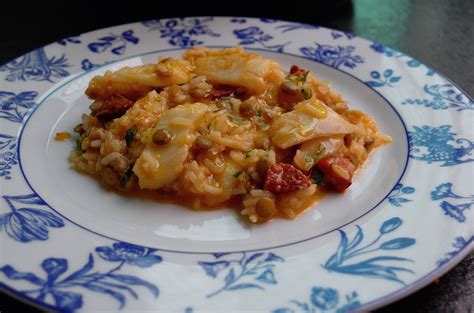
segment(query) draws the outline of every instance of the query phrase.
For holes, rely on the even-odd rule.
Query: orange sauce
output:
[[[54,139],[58,141],[66,141],[70,139],[71,138],[71,134],[68,132],[57,132]]]
[[[178,195],[171,193],[163,193],[157,190],[143,190],[135,186],[129,189],[117,190],[102,184],[105,189],[123,196],[139,199],[144,199],[151,200],[159,204],[171,204],[181,206],[186,209],[194,211],[213,211],[225,208],[233,209],[240,214],[240,212],[243,208],[242,202],[243,198],[242,196],[235,197],[219,204],[214,206],[202,205],[196,207],[195,203],[198,197]],[[301,211],[295,212],[295,218],[290,218],[284,214],[281,210],[277,210],[278,214],[269,219],[257,223],[258,224],[262,224],[274,219],[277,218],[292,220],[296,219],[304,214],[311,209],[323,199],[326,193],[322,188],[318,187],[315,194],[307,198]],[[250,225],[255,223],[252,223],[246,219],[243,219]],[[277,197],[277,209],[278,207],[278,195]],[[160,209],[158,205],[156,209]]]

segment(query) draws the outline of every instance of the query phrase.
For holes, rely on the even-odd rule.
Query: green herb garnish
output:
[[[262,115],[263,112],[260,108],[258,111],[257,109],[256,116],[259,117]]]
[[[299,80],[302,82],[306,82],[308,74],[309,74],[309,71],[307,71],[301,76]]]
[[[316,184],[320,184],[323,180],[324,179],[324,175],[320,170],[314,169],[313,169],[310,174],[310,177],[312,181]]]
[[[249,158],[250,156],[250,152],[254,149],[251,149],[246,152],[245,153],[245,158]]]
[[[311,91],[308,91],[304,89],[301,89],[301,92],[304,97],[305,100],[310,99],[312,95],[311,96]]]
[[[239,172],[236,172],[233,176],[237,178],[238,177],[242,174],[242,171],[237,171]]]
[[[133,139],[135,136],[137,132],[137,130],[136,126],[131,127],[133,128],[128,129],[124,137],[124,138],[126,142],[127,147],[130,147],[132,143]]]
[[[320,160],[322,155],[325,151],[325,147],[324,146],[320,146],[320,147],[317,152],[316,157],[316,161],[319,161]]]
[[[233,122],[238,125],[240,125],[244,122],[243,121],[240,117],[236,116],[233,117]]]
[[[82,143],[84,138],[82,137],[78,137],[75,141],[76,145],[76,149],[79,151],[83,152],[82,147]]]
[[[303,82],[303,83],[307,81],[307,78],[310,71],[300,72],[299,70],[298,72],[286,76],[285,79],[289,81],[296,82]]]
[[[259,123],[258,126],[261,130],[265,131],[269,129],[270,127],[270,125],[266,123]]]
[[[313,161],[313,157],[310,155],[312,154],[306,153],[304,158],[306,163],[312,163]]]
[[[121,187],[124,188],[129,180],[133,174],[133,164],[128,167],[128,168],[120,177],[119,182]]]

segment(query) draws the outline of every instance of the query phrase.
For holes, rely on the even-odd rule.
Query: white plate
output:
[[[474,232],[472,223],[474,150],[472,121],[474,102],[451,82],[404,54],[350,34],[311,25],[264,19],[199,17],[195,18],[156,20],[113,27],[62,40],[29,53],[0,67],[0,182],[2,201],[0,208],[0,287],[20,298],[46,308],[68,311],[115,310],[146,310],[166,312],[226,312],[230,311],[265,312],[304,312],[370,310],[400,298],[422,287],[454,266],[472,249]],[[159,204],[150,200],[126,198],[104,190],[91,178],[79,174],[68,167],[67,156],[74,145],[53,140],[55,132],[72,129],[90,104],[83,93],[90,78],[107,70],[154,62],[158,56],[179,56],[187,48],[196,44],[219,48],[242,44],[249,50],[276,59],[288,69],[293,63],[310,70],[320,78],[327,81],[349,101],[350,105],[374,116],[383,132],[393,137],[393,142],[374,153],[349,190],[342,195],[328,196],[314,209],[295,221],[277,220],[264,225],[246,225],[233,210],[193,212],[179,206]]]

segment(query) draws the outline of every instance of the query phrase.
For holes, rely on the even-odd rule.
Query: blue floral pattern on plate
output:
[[[466,217],[464,211],[469,210],[474,203],[474,195],[468,196],[461,196],[457,194],[452,191],[452,183],[444,183],[437,186],[434,191],[431,192],[431,200],[436,201],[443,199],[447,199],[452,198],[451,202],[444,200],[439,204],[440,208],[443,210],[444,214],[452,218],[461,223],[466,222]],[[456,199],[456,204],[453,204],[454,199]]]
[[[89,71],[100,67],[107,64],[108,62],[102,64],[98,64],[92,63],[89,59],[85,59],[81,61],[81,69],[85,71]]]
[[[13,166],[18,164],[17,145],[17,137],[12,136],[5,134],[0,134],[0,178],[3,178],[7,180],[11,180],[11,170]]]
[[[381,53],[388,57],[399,57],[404,56],[404,54],[398,51],[396,51],[392,49],[391,48],[378,43],[372,43],[370,46],[370,48],[376,52]]]
[[[332,38],[336,40],[337,39],[341,38],[345,38],[349,40],[353,39],[356,36],[350,33],[346,32],[339,31],[333,30],[332,29],[331,34]]]
[[[243,24],[244,24],[248,21],[244,18],[231,18],[230,22],[232,23]]]
[[[20,242],[26,243],[32,241],[39,240],[43,241],[48,239],[49,232],[49,228],[60,228],[64,226],[64,223],[62,219],[54,214],[45,210],[36,208],[47,205],[44,201],[35,194],[28,194],[30,195],[10,196],[3,196],[3,199],[7,204],[11,212],[0,215],[0,232],[3,228],[10,237]],[[17,207],[20,205],[26,205],[29,207]]]
[[[336,45],[338,46],[327,45],[315,43],[315,47],[304,47],[300,48],[301,53],[307,57],[313,60],[330,66],[337,69],[341,67],[354,68],[359,64],[364,63],[364,60],[362,56],[354,54],[356,48],[350,45],[346,46]]]
[[[208,298],[213,297],[224,291],[232,291],[244,289],[258,289],[263,290],[265,285],[273,285],[277,283],[273,269],[278,262],[284,262],[283,258],[271,252],[266,254],[260,252],[249,254],[242,252],[240,258],[234,258],[235,254],[214,254],[216,261],[207,262],[203,261],[197,262],[201,267],[205,271],[206,275],[214,279],[218,278],[221,272],[225,272],[224,285],[217,290],[207,295]]]
[[[36,106],[36,102],[34,100],[38,94],[36,91],[24,91],[17,94],[10,92],[4,91],[0,91],[0,119],[5,119],[12,122],[22,123],[25,118],[30,111]]]
[[[440,267],[447,263],[454,257],[471,242],[474,238],[474,236],[469,239],[465,239],[465,238],[461,236],[457,236],[454,240],[452,244],[453,250],[449,252],[446,253],[445,256],[437,261],[437,266]]]
[[[416,68],[422,66],[421,62],[418,61],[414,59],[409,59],[406,63],[409,67]],[[428,66],[423,65],[423,67],[425,67],[427,69],[426,76],[432,76],[436,73],[435,72],[433,69],[426,67]]]
[[[236,37],[241,40],[239,43],[241,45],[251,45],[257,43],[266,48],[271,50],[275,50],[279,52],[283,52],[285,46],[291,42],[288,42],[283,44],[271,45],[265,43],[273,39],[272,35],[265,34],[260,28],[255,26],[252,26],[247,28],[234,30],[233,32]]]
[[[451,108],[457,111],[470,110],[474,110],[474,102],[468,99],[463,94],[458,91],[450,84],[435,84],[431,85],[425,84],[423,89],[427,96],[432,99],[407,99],[401,103],[407,105],[418,105],[422,106],[436,110],[443,110]]]
[[[456,138],[457,133],[451,132],[452,125],[444,125],[436,127],[425,125],[421,126],[413,126],[414,131],[409,131],[410,153],[410,157],[414,159],[423,161],[429,164],[436,162],[442,162],[441,167],[457,165],[474,161],[474,158],[470,157],[474,148],[474,143],[468,139],[464,138]]]
[[[124,54],[128,43],[134,44],[135,45],[139,43],[139,38],[134,35],[134,30],[130,29],[121,33],[120,35],[112,34],[98,38],[97,41],[88,44],[88,48],[93,52],[98,53],[106,52],[109,48],[112,53],[116,55],[120,55]]]
[[[54,56],[50,58],[47,55],[43,47],[33,51],[32,51],[17,59],[0,66],[0,71],[8,72],[6,80],[10,82],[19,81],[46,81],[53,82],[52,78],[61,78],[69,76],[69,72],[65,69],[70,67],[67,59],[64,54],[58,58]]]
[[[206,17],[202,18],[181,18],[177,19],[155,20],[146,21],[141,23],[151,31],[159,30],[161,38],[169,38],[168,43],[173,46],[184,48],[191,47],[195,45],[203,44],[203,41],[192,38],[195,37],[200,37],[204,35],[215,37],[219,37],[221,34],[212,31],[208,25],[213,19],[212,17]]]
[[[393,87],[396,82],[400,81],[401,77],[399,76],[393,76],[393,70],[389,69],[387,69],[381,74],[377,71],[371,71],[370,75],[375,80],[369,81],[367,81],[366,84],[371,87],[382,87],[384,86]]]
[[[80,288],[110,296],[119,302],[119,309],[123,308],[127,301],[125,293],[138,300],[138,295],[132,286],[140,286],[149,290],[155,298],[159,296],[159,288],[154,284],[135,276],[119,273],[123,266],[127,264],[133,266],[148,267],[162,262],[162,258],[153,252],[157,251],[125,243],[114,243],[113,248],[106,246],[96,248],[96,251],[104,261],[120,263],[104,272],[93,270],[96,262],[93,255],[89,254],[88,260],[84,266],[66,276],[69,266],[68,260],[63,258],[47,258],[40,264],[46,275],[46,279],[31,272],[21,272],[9,265],[0,266],[0,270],[10,279],[27,281],[37,288],[19,291],[21,295],[45,304],[53,304],[61,311],[73,312],[83,306],[83,294],[79,293]]]
[[[69,44],[80,44],[81,42],[81,40],[77,37],[68,37],[57,41],[57,43],[63,46],[67,46]]]
[[[409,202],[413,200],[406,198],[402,196],[406,196],[415,192],[415,187],[405,186],[404,185],[400,183],[396,185],[391,193],[388,197],[389,203],[394,206],[397,207],[402,207],[404,203],[405,203]]]
[[[403,223],[402,219],[395,217],[384,222],[380,227],[378,236],[372,241],[363,245],[364,234],[361,228],[357,225],[357,231],[355,236],[350,241],[343,230],[339,230],[341,237],[340,243],[337,250],[326,262],[323,267],[331,272],[337,272],[342,274],[357,275],[369,278],[374,278],[383,279],[405,284],[398,275],[403,272],[415,273],[411,270],[400,266],[398,263],[403,262],[414,262],[410,259],[396,256],[380,255],[371,257],[358,262],[350,262],[350,260],[360,256],[367,255],[371,256],[380,251],[387,251],[404,249],[414,245],[417,241],[413,238],[407,237],[400,237],[392,239],[379,243],[379,240],[384,236],[398,229]],[[397,266],[391,265],[385,265],[386,263],[393,264],[397,264]]]
[[[377,43],[373,43],[369,46],[375,52],[383,54],[388,57],[399,58],[407,58],[406,64],[410,67],[415,68],[420,67],[422,64],[418,61],[411,58],[410,58],[404,54],[389,47]],[[428,71],[426,73],[427,76],[433,76],[435,73],[435,71],[425,66],[423,67],[426,67]]]
[[[273,310],[272,313],[299,313],[297,312],[306,313],[333,312],[340,313],[349,312],[355,310],[361,305],[358,299],[358,295],[355,291],[349,294],[346,294],[344,298],[340,300],[340,294],[336,289],[330,288],[325,288],[316,286],[311,289],[310,302],[303,302],[291,299],[289,307],[284,307]]]

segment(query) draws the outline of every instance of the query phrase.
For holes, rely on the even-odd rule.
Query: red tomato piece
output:
[[[296,65],[292,65],[290,69],[290,75],[294,74],[298,72],[304,73],[305,71],[306,73],[306,70]]]
[[[303,172],[292,165],[283,163],[273,165],[267,170],[264,188],[266,190],[277,193],[291,192],[306,188],[311,184],[310,180]]]

